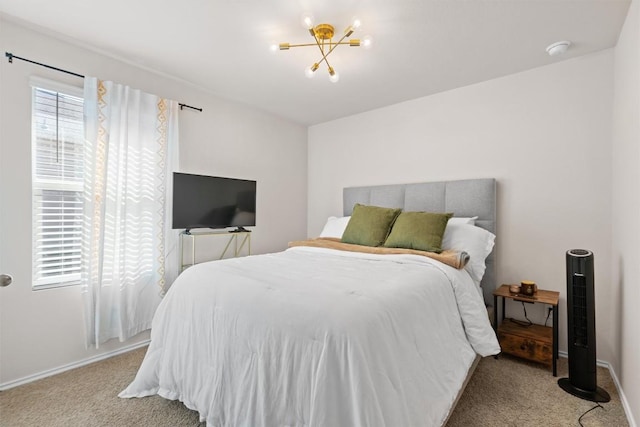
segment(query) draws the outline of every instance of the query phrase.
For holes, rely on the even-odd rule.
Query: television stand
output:
[[[196,261],[196,240],[200,241],[199,246],[203,238],[211,239],[206,246],[208,250],[218,250],[220,254],[218,258],[220,260],[225,258],[237,257],[251,255],[251,232],[248,230],[233,230],[230,232],[218,230],[204,231],[186,230],[180,233],[180,246],[179,250],[180,258],[180,272],[189,267],[203,261]],[[191,259],[190,262],[185,259],[185,239],[189,239],[191,251],[190,255]],[[224,240],[217,240],[222,237],[226,237],[226,245]]]

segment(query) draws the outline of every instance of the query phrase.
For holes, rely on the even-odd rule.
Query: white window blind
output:
[[[33,202],[32,206],[33,224],[33,289],[80,284],[83,189],[83,144],[84,139],[83,118],[83,97],[34,86],[32,106],[32,186]]]

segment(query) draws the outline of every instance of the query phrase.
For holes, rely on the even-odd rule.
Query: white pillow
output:
[[[465,268],[475,282],[479,285],[486,269],[485,260],[494,247],[495,235],[485,229],[469,224],[459,224],[448,222],[443,237],[442,246],[443,250],[449,250],[464,251],[469,254],[470,259]]]
[[[344,232],[351,217],[350,216],[342,217],[335,217],[331,216],[328,219],[319,237],[324,237],[341,238]]]
[[[478,215],[473,217],[452,217],[448,220],[447,225],[452,224],[468,224],[475,225],[475,221],[478,219]]]

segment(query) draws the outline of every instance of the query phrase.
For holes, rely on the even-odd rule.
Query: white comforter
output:
[[[140,397],[158,394],[168,399],[177,399],[198,412],[208,426],[276,427],[281,426],[385,426],[390,427],[437,426],[443,423],[477,353],[483,356],[498,354],[499,348],[480,295],[469,275],[430,259],[411,255],[367,255],[324,249],[298,247],[279,253],[204,263],[190,268],[181,274],[162,302],[154,318],[149,349],[134,381],[121,393],[120,397]]]

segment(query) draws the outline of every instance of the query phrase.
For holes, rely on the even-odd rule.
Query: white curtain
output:
[[[151,327],[151,321],[162,296],[178,274],[178,230],[171,230],[172,186],[172,173],[178,166],[178,103],[121,85],[85,77],[84,102],[86,149],[84,156],[84,220],[82,256],[82,290],[84,294],[87,344],[97,346],[114,337],[123,341]]]

